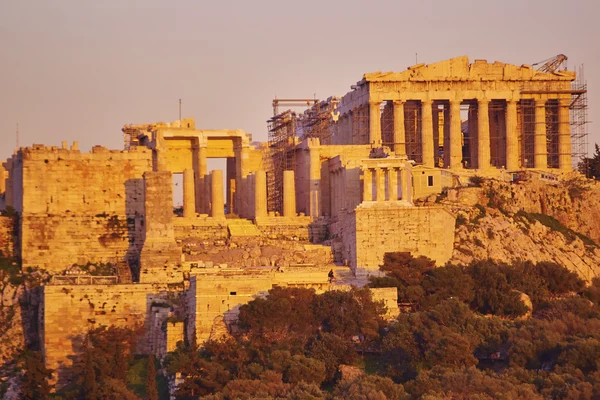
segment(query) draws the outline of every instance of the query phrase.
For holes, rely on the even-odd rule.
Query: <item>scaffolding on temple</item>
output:
[[[571,140],[572,148],[572,156],[573,166],[576,170],[580,164],[588,155],[588,137],[587,124],[588,126],[587,113],[588,106],[587,99],[587,84],[585,80],[583,65],[578,68],[576,79],[571,85],[572,92],[570,107]]]
[[[267,174],[267,208],[269,212],[277,212],[281,214],[283,210],[283,171],[288,170],[295,170],[295,153],[294,148],[296,144],[296,132],[297,114],[289,109],[276,115],[267,121],[268,125],[268,150],[264,162],[265,167]]]

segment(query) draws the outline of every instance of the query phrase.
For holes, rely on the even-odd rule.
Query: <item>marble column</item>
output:
[[[388,178],[389,186],[389,200],[392,201],[397,201],[398,199],[398,169],[392,167],[388,169],[389,179]]]
[[[223,182],[223,172],[220,170],[213,170],[211,176],[211,216],[214,218],[224,218],[224,205]]]
[[[267,192],[266,171],[256,171],[254,177],[254,217],[256,218],[267,217]],[[285,172],[284,177],[285,179]],[[285,185],[284,188],[285,191]],[[285,201],[285,195],[284,198]]]
[[[297,215],[296,210],[295,185],[295,176],[294,171],[288,170],[283,172],[283,217],[294,217]]]
[[[402,155],[406,155],[406,137],[405,130],[404,107],[404,102],[399,100],[393,101],[394,129],[394,154],[397,156]]]
[[[183,216],[187,218],[195,216],[196,212],[195,195],[194,172],[192,169],[185,169],[183,172]]]
[[[375,168],[376,184],[376,201],[381,202],[381,201],[385,201],[385,170],[381,168]]]
[[[207,170],[207,150],[206,146],[199,146],[196,150],[195,155],[197,159],[196,162],[198,168],[195,172],[196,186],[196,205],[198,213],[208,213],[208,199],[206,196],[206,189],[205,187],[207,179],[206,180]]]
[[[478,152],[477,169],[484,170],[489,168],[491,159],[490,152],[490,135],[489,112],[489,106],[490,100],[486,99],[478,99],[477,124],[478,129],[477,140]]]
[[[367,169],[363,170],[363,201],[372,201],[372,173],[371,169]]]
[[[433,134],[432,105],[432,100],[423,100],[421,103],[421,116],[422,156],[422,165],[429,167],[434,167],[435,163],[434,151]]]
[[[382,146],[381,120],[380,112],[380,108],[381,102],[373,101],[369,101],[369,116],[370,114],[369,122],[370,142],[371,146],[377,148]]]
[[[564,171],[572,171],[572,156],[570,126],[570,116],[569,112],[570,100],[569,98],[561,98],[558,105],[559,135],[558,141],[559,155],[559,168]]]
[[[534,168],[543,169],[547,169],[547,147],[546,124],[546,112],[545,108],[546,100],[542,99],[535,99],[535,126],[534,149]]]
[[[505,117],[506,121],[506,167],[509,171],[518,169],[519,165],[518,143],[517,122],[517,100],[507,100],[507,104]]]
[[[460,108],[461,102],[460,100],[451,100],[450,103],[450,168],[453,169],[462,168],[462,159],[461,126]]]
[[[401,168],[399,172],[400,174],[401,198],[404,201],[412,202],[412,197],[410,191],[409,181],[408,181],[411,177],[408,175],[410,174],[405,168]]]

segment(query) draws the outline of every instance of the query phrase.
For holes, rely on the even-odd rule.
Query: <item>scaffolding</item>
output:
[[[540,81],[536,83],[537,89],[530,84],[523,85],[521,92],[525,94],[549,94],[566,93],[570,95],[569,112],[569,121],[561,121],[559,117],[559,103],[557,99],[551,99],[545,102],[545,121],[536,121],[535,114],[535,102],[531,99],[522,99],[518,104],[518,111],[517,120],[519,132],[519,144],[522,168],[534,168],[536,124],[545,124],[547,161],[547,167],[552,168],[559,168],[560,149],[559,145],[560,125],[570,123],[571,152],[573,169],[577,169],[582,160],[587,156],[588,149],[587,136],[587,87],[584,76],[583,66],[579,66],[576,78],[571,84],[570,90],[558,91],[549,85],[545,89],[539,90]]]
[[[587,110],[588,106],[587,99],[587,84],[585,80],[583,64],[578,69],[575,81],[572,82],[571,87],[573,93],[571,97],[570,109],[570,113],[572,156],[573,166],[576,170],[582,162],[588,155],[588,136],[587,127],[588,123],[587,116]]]
[[[267,174],[267,208],[269,212],[277,212],[281,214],[283,210],[283,171],[288,170],[295,170],[295,152],[294,148],[296,143],[297,114],[289,109],[267,120],[268,126],[268,150],[265,155],[264,163]]]

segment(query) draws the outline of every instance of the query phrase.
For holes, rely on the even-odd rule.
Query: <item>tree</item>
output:
[[[156,377],[155,360],[153,355],[150,355],[148,358],[147,374],[146,383],[146,394],[148,400],[158,400],[158,393],[156,385]]]
[[[40,352],[26,350],[23,354],[23,375],[21,383],[20,394],[19,398],[28,400],[47,399],[49,398],[51,387],[48,382],[53,372],[45,367],[45,366]]]
[[[583,158],[581,162],[578,165],[578,170],[589,178],[600,179],[600,146],[597,144],[595,144],[595,151],[592,157],[587,157]]]

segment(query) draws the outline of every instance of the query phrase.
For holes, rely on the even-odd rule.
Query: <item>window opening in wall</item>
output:
[[[430,187],[434,186],[434,177],[432,176],[428,176],[428,186]]]
[[[237,295],[237,292],[233,291],[229,293],[231,294],[229,295],[233,296]]]

